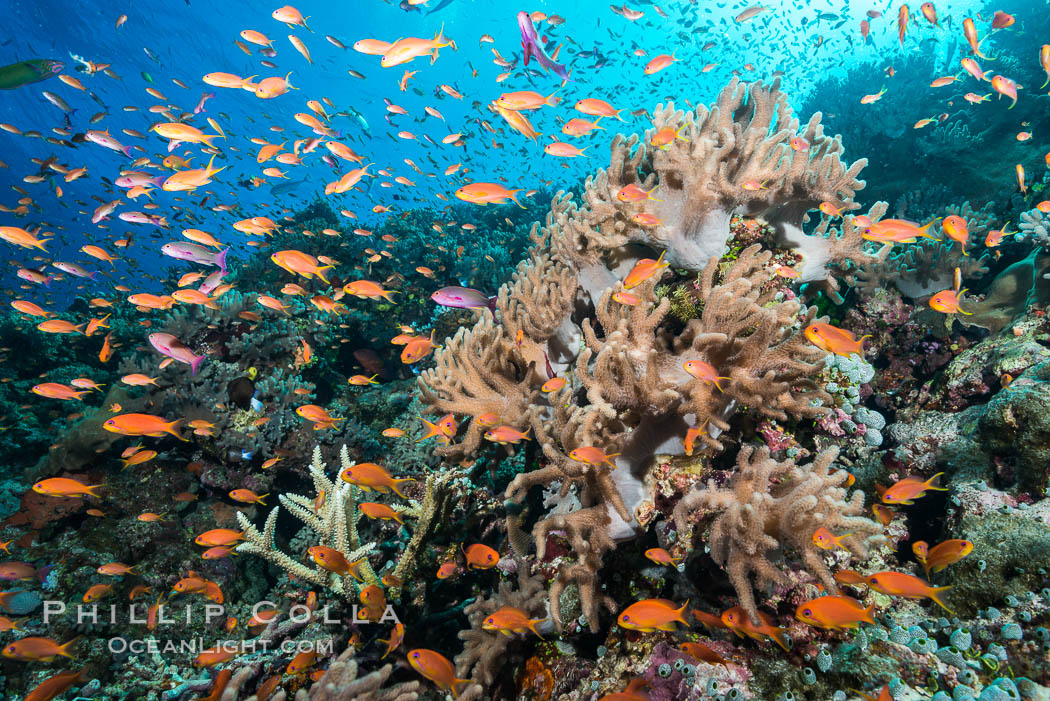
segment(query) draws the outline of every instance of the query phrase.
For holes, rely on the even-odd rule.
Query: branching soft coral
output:
[[[761,214],[774,226],[783,240],[800,247],[806,237],[801,228],[803,215],[826,201],[847,211],[856,207],[851,198],[865,184],[856,177],[866,164],[864,159],[847,166],[840,158],[844,150],[839,138],[824,136],[820,113],[814,114],[802,130],[776,80],[769,88],[759,83],[742,83],[734,78],[710,108],[699,105],[693,113],[680,112],[671,104],[654,109],[653,126],[643,137],[617,137],[613,142],[610,166],[588,179],[583,197],[585,208],[559,214],[558,224],[571,230],[572,245],[567,248],[581,267],[595,262],[606,251],[637,242],[667,253],[667,260],[677,267],[699,271],[710,259],[720,257],[729,234],[729,222],[734,213]],[[658,188],[653,201],[644,201],[644,211],[656,216],[661,222],[649,228],[635,224],[639,204],[618,200],[619,189],[631,183],[647,190]],[[824,279],[827,274],[821,259],[803,267],[803,281]],[[662,148],[651,147],[652,136],[662,129],[669,129],[679,135]],[[809,146],[801,151],[791,148],[792,139],[802,138]]]
[[[543,584],[541,578],[529,576],[525,561],[517,560],[517,588],[513,587],[509,581],[500,582],[498,591],[488,598],[479,597],[464,609],[472,628],[459,632],[459,638],[464,641],[464,649],[456,658],[456,676],[469,679],[482,686],[477,690],[467,689],[464,693],[470,695],[493,685],[508,664],[507,652],[514,638],[496,630],[484,630],[483,623],[488,616],[506,605],[521,610],[531,619],[543,619],[546,615],[546,610]]]
[[[827,201],[846,211],[857,208],[851,197],[864,184],[855,178],[865,162],[843,163],[840,140],[824,136],[816,114],[801,131],[775,81],[771,86],[733,80],[710,109],[701,107],[689,116],[670,107],[656,109],[654,131],[614,140],[609,167],[587,180],[579,207],[570,196],[555,196],[544,225],[533,227],[530,257],[499,293],[494,314],[482,309],[473,328],[461,330],[435,354],[435,367],[420,374],[419,386],[429,414],[465,416],[457,436],[434,450],[445,456],[464,457],[478,450],[488,429],[499,423],[531,435],[544,455],[538,468],[516,476],[507,487],[508,529],[519,557],[529,549],[518,519],[529,490],[559,482],[562,496],[574,493],[580,508],[539,518],[531,530],[539,561],[546,557],[548,536],[564,532],[573,552],[560,561],[550,591],[552,619],[560,629],[559,593],[575,583],[590,628],[597,631],[604,598],[599,575],[603,557],[620,541],[640,533],[635,511],[649,495],[645,480],[655,454],[682,454],[688,429],[699,428],[701,449],[713,453],[741,439],[731,433],[733,416],[743,411],[780,421],[798,421],[823,415],[828,396],[817,383],[825,354],[805,340],[802,329],[817,316],[783,288],[794,284],[777,276],[770,252],[754,244],[723,260],[734,214],[763,215],[775,245],[801,259],[802,280],[838,289],[833,274],[850,281],[858,263],[867,259],[859,229],[851,220],[836,230],[826,221],[812,233],[802,232],[807,213]],[[683,324],[668,315],[670,300],[655,293],[660,278],[683,269],[697,273],[697,316]],[[654,273],[625,287],[626,275],[645,257]],[[657,128],[679,133],[664,149],[650,147]],[[619,196],[626,184],[655,191],[652,199]],[[566,380],[561,388],[545,393],[540,387],[555,376]],[[708,363],[721,379],[716,386],[697,363]],[[661,253],[672,269],[652,265]],[[795,138],[806,141],[808,149],[791,148]]]
[[[836,534],[850,534],[842,541],[859,560],[867,558],[869,545],[884,541],[879,525],[863,516],[864,494],[858,490],[848,497],[844,485],[848,478],[846,470],[830,470],[838,452],[836,448],[823,451],[808,465],[796,465],[793,460],[778,461],[771,458],[768,447],[743,445],[737,454],[737,470],[726,487],[721,488],[712,483],[688,493],[676,507],[673,515],[679,534],[691,534],[695,520],[714,515],[707,541],[713,559],[725,568],[743,606],[755,623],[759,622],[751,577],[755,574],[757,586],[788,585],[790,581],[777,565],[786,548],[797,552],[805,568],[820,580],[829,592],[837,592],[836,583],[812,537],[817,528],[824,527]]]

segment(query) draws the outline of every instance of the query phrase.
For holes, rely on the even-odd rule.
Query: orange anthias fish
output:
[[[753,624],[748,615],[741,607],[737,606],[729,609],[722,614],[721,619],[723,623],[739,637],[747,636],[758,641],[772,640],[784,650],[789,652],[789,644],[785,635],[786,629],[776,626],[768,616],[762,612],[758,612],[760,625]]]
[[[197,545],[206,546],[227,546],[243,539],[243,532],[229,529],[222,529],[221,528],[207,531],[197,536],[194,541]]]
[[[392,520],[404,525],[401,514],[386,504],[371,502],[363,502],[358,505],[358,509],[366,516],[371,519],[388,520]]]
[[[664,252],[663,250],[657,260],[645,258],[639,260],[628,274],[623,283],[625,289],[631,289],[641,284],[651,278],[663,269],[669,267],[669,264],[663,261]]]
[[[960,298],[966,291],[966,287],[958,291],[954,289],[949,288],[933,295],[928,302],[929,306],[936,311],[946,314],[954,314],[959,313],[965,315],[971,315],[972,313],[961,309],[960,302]]]
[[[413,364],[428,356],[437,347],[433,342],[433,329],[430,336],[417,336],[409,340],[405,345],[400,355],[401,361],[405,364]]]
[[[617,622],[621,627],[642,632],[669,631],[674,631],[676,622],[689,626],[683,615],[688,603],[684,604],[679,608],[675,608],[675,603],[665,599],[646,599],[632,604],[617,617]]]
[[[951,586],[939,587],[933,587],[927,582],[917,577],[903,573],[888,571],[884,571],[869,575],[864,579],[868,586],[874,590],[887,595],[915,599],[929,598],[950,613],[953,612],[939,599],[940,593],[952,588]]]
[[[392,491],[402,498],[406,498],[404,493],[399,490],[400,485],[415,481],[413,478],[396,479],[382,467],[373,463],[360,463],[349,467],[340,473],[340,478],[365,490],[374,490],[381,493]]]
[[[498,564],[500,558],[497,551],[483,544],[472,544],[463,550],[466,557],[468,569],[490,569]]]
[[[461,187],[455,191],[455,196],[459,199],[473,204],[486,205],[490,203],[501,204],[508,199],[513,200],[519,207],[524,208],[514,195],[522,189],[508,189],[499,184],[479,182],[469,184]]]
[[[59,656],[74,658],[73,654],[68,649],[82,637],[78,636],[62,645],[49,638],[31,636],[20,639],[5,646],[0,654],[7,658],[19,661],[29,661],[48,662]]]
[[[953,240],[959,242],[962,246],[962,251],[964,255],[968,255],[966,248],[969,238],[968,224],[967,220],[958,215],[951,215],[944,218],[942,222],[942,229],[947,236]]]
[[[24,701],[51,701],[76,684],[87,682],[89,678],[86,674],[86,668],[79,671],[68,671],[60,672],[48,678],[34,688],[24,697]]]
[[[949,539],[929,549],[923,562],[927,577],[932,573],[936,573],[968,556],[973,550],[974,545],[970,541],[959,539]]]
[[[597,700],[599,701],[649,701],[650,696],[642,690],[648,687],[648,682],[643,678],[635,678],[630,680],[627,686],[620,692],[614,692],[604,695]]]
[[[903,47],[903,43],[910,15],[910,11],[907,4],[902,4],[899,10],[898,17],[898,33],[900,46]]]
[[[861,622],[876,623],[873,617],[874,605],[865,608],[861,603],[851,597],[839,595],[818,597],[803,603],[797,607],[795,616],[798,620],[816,627],[828,629],[846,629],[858,627]]]
[[[719,383],[720,380],[730,380],[731,378],[727,376],[718,376],[717,371],[711,364],[700,360],[693,359],[684,362],[683,367],[688,374],[701,381],[714,384],[720,392],[724,392]]]
[[[838,547],[848,551],[850,549],[840,542],[852,534],[846,534],[842,536],[836,536],[824,527],[819,527],[813,534],[812,539],[813,543],[818,547],[825,550],[830,550]]]
[[[168,422],[160,417],[148,414],[132,413],[116,416],[106,421],[102,426],[105,430],[124,435],[137,436],[161,437],[166,434],[172,435],[183,441],[189,440],[180,435],[178,428],[183,419]]]
[[[675,558],[663,548],[650,548],[645,551],[644,555],[653,562],[660,565],[664,565],[677,566],[682,558]]]
[[[858,339],[850,332],[833,326],[824,322],[815,322],[806,327],[804,332],[807,339],[822,350],[843,356],[855,354],[863,356],[863,340],[871,335],[865,335]]]
[[[72,478],[49,478],[33,484],[32,490],[37,493],[53,497],[76,497],[89,495],[97,498],[101,497],[95,491],[104,485],[86,485]]]
[[[483,619],[482,626],[485,630],[498,631],[505,635],[509,636],[513,633],[523,633],[530,631],[542,639],[542,636],[536,628],[536,625],[548,619],[530,619],[524,611],[510,606],[504,606]]]
[[[458,695],[457,686],[469,684],[469,680],[456,678],[453,665],[450,661],[439,653],[428,649],[413,649],[408,652],[407,657],[411,666],[423,676],[433,682],[443,691],[451,691],[454,695]]]
[[[484,432],[484,438],[502,445],[509,444],[515,444],[523,440],[527,440],[530,426],[523,433],[511,426],[501,425]]]
[[[648,191],[643,190],[637,185],[632,183],[621,188],[617,194],[617,199],[623,202],[633,203],[647,200],[658,201],[662,201],[652,197],[652,193],[655,191],[656,187]]]
[[[711,664],[720,664],[728,666],[730,662],[724,658],[717,652],[704,643],[696,642],[684,642],[679,645],[679,649],[696,660],[705,662]]]
[[[308,548],[307,552],[316,564],[326,570],[343,576],[350,575],[359,581],[363,581],[358,571],[361,561],[349,562],[341,552],[326,546],[317,545]]]
[[[922,497],[928,490],[947,491],[947,488],[939,487],[939,478],[945,473],[941,472],[924,481],[920,477],[912,476],[904,478],[888,488],[879,488],[881,501],[885,504],[895,505],[899,504],[911,505],[914,499]]]
[[[862,238],[881,243],[912,243],[918,238],[927,238],[939,241],[928,233],[929,229],[937,223],[938,218],[925,225],[921,226],[914,222],[896,219],[884,219],[863,228],[862,233]]]
[[[383,659],[391,653],[399,648],[403,642],[405,629],[403,623],[396,623],[390,633],[390,637],[386,640],[380,639],[378,641],[386,644],[386,650],[380,659]]]
[[[569,453],[569,457],[574,460],[580,462],[593,466],[604,464],[612,468],[617,467],[611,459],[620,455],[619,453],[609,454],[604,453],[601,449],[591,446],[585,446],[574,449]]]

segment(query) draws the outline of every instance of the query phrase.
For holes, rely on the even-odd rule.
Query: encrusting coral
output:
[[[281,494],[279,500],[285,508],[318,535],[318,544],[338,551],[359,575],[361,580],[336,574],[318,565],[307,566],[281,551],[276,545],[274,538],[279,507],[271,509],[261,533],[243,512],[237,512],[237,520],[244,533],[245,542],[238,546],[238,551],[256,555],[274,563],[293,576],[330,590],[353,602],[364,586],[379,585],[380,579],[369,562],[368,555],[377,548],[374,542],[363,543],[357,526],[363,515],[358,509],[355,485],[327,477],[319,446],[315,447],[310,472],[317,496],[313,498],[294,494]],[[445,486],[453,473],[428,476],[423,505],[410,501],[409,507],[393,506],[394,510],[417,519],[413,529],[413,535],[392,572],[395,582],[407,581],[416,566],[418,548],[434,520]],[[340,450],[341,471],[353,466],[345,445]],[[386,591],[395,597],[401,584],[394,584]]]
[[[531,529],[539,561],[544,559],[548,534],[565,532],[576,557],[562,559],[550,588],[552,622],[561,630],[560,593],[574,583],[588,626],[597,631],[600,606],[615,607],[602,593],[598,573],[605,553],[640,532],[634,511],[646,497],[645,475],[656,453],[682,454],[688,429],[697,430],[699,450],[716,452],[739,439],[731,433],[731,419],[742,411],[781,421],[822,417],[829,397],[817,382],[826,354],[806,340],[801,330],[817,319],[817,312],[780,289],[772,252],[754,243],[724,261],[733,215],[764,216],[779,250],[792,251],[800,280],[836,291],[836,274],[851,284],[858,262],[870,259],[851,217],[838,229],[825,220],[811,233],[802,232],[807,213],[828,202],[841,212],[857,208],[851,197],[864,184],[856,178],[865,161],[843,164],[839,139],[823,136],[818,113],[801,132],[778,86],[732,81],[714,105],[687,116],[670,106],[656,110],[654,128],[643,137],[615,138],[610,166],[588,179],[579,208],[568,195],[554,198],[545,226],[533,226],[530,256],[498,293],[494,313],[479,309],[474,327],[462,329],[435,354],[435,366],[420,375],[419,385],[430,414],[468,416],[459,437],[435,448],[440,455],[462,458],[475,452],[496,424],[535,437],[545,460],[537,469],[516,476],[506,490],[509,532],[521,534],[518,519],[528,490],[558,482],[563,498],[574,492],[580,508],[540,519]],[[672,272],[655,261],[658,253],[676,269],[697,272],[697,316],[683,325],[668,316],[670,301],[655,294],[658,281]],[[627,287],[622,278],[647,256],[653,272]],[[678,135],[661,149],[649,146],[660,128]],[[714,367],[717,382],[690,370],[689,360]],[[554,377],[565,378],[564,386],[545,393],[540,386]],[[623,196],[628,185],[653,194]],[[598,458],[581,457],[577,450],[597,451]],[[792,140],[805,141],[805,150],[792,148]]]
[[[675,508],[674,517],[678,532],[683,535],[691,533],[695,519],[715,515],[706,538],[713,559],[726,570],[744,609],[757,624],[758,618],[751,577],[756,574],[758,586],[788,585],[791,581],[773,562],[783,558],[785,548],[796,551],[805,567],[833,594],[838,586],[813,539],[813,534],[820,526],[834,532],[845,531],[842,541],[858,559],[868,558],[868,547],[885,541],[880,525],[863,516],[864,494],[858,490],[848,497],[843,485],[850,477],[845,470],[830,470],[839,450],[834,448],[823,451],[809,464],[798,465],[792,460],[778,461],[771,458],[769,447],[742,445],[737,455],[736,470],[726,487],[718,487],[712,482],[685,495]]]

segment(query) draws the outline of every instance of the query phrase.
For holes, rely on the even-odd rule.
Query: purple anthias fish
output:
[[[219,267],[224,274],[227,272],[226,263],[226,256],[229,250],[228,248],[218,253],[213,252],[205,247],[190,243],[176,243],[172,242],[162,246],[161,250],[163,254],[181,260],[191,261],[191,262]]]
[[[463,287],[452,286],[439,289],[431,295],[431,299],[441,306],[468,309],[495,308],[496,297],[489,297],[480,291]]]
[[[195,375],[200,364],[207,357],[203,355],[195,355],[189,347],[184,344],[171,334],[165,333],[154,333],[149,336],[149,342],[160,353],[174,360],[190,365],[192,374]]]
[[[209,295],[218,287],[226,273],[224,270],[217,270],[206,277],[204,281],[198,289],[202,294]]]
[[[50,265],[66,273],[82,278],[87,278],[92,280],[96,280],[99,273],[95,271],[90,272],[81,266],[73,263],[59,262],[54,262]]]
[[[529,13],[525,11],[520,11],[517,16],[518,23],[521,34],[521,38],[524,55],[524,65],[528,65],[530,57],[535,57],[540,64],[566,81],[572,81],[565,66],[557,63],[549,57],[541,44],[537,33]]]

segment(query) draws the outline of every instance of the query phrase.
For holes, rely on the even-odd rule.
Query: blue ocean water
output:
[[[299,4],[311,30],[287,28],[258,3],[171,2],[80,2],[73,13],[66,2],[9,2],[7,38],[0,47],[4,64],[34,58],[63,60],[66,74],[80,79],[84,92],[51,80],[4,93],[0,119],[23,131],[36,130],[47,136],[66,121],[64,113],[41,97],[44,89],[61,96],[74,111],[68,117],[73,134],[103,128],[140,155],[165,156],[165,140],[147,130],[163,118],[147,110],[155,104],[189,112],[205,92],[217,93],[192,122],[202,128],[210,115],[230,137],[217,142],[224,171],[217,179],[209,204],[237,204],[248,217],[267,207],[296,207],[312,198],[337,172],[320,160],[321,150],[285,172],[290,181],[303,183],[288,194],[272,195],[273,180],[258,188],[239,186],[259,173],[250,137],[278,143],[312,136],[309,129],[293,120],[308,99],[331,99],[332,128],[367,161],[416,181],[414,186],[347,194],[336,202],[360,214],[358,223],[369,229],[378,218],[367,211],[374,199],[397,206],[443,205],[433,195],[454,189],[446,177],[420,178],[405,164],[406,158],[435,174],[458,162],[473,180],[504,178],[512,187],[558,189],[571,185],[603,164],[606,146],[619,130],[628,133],[645,128],[648,118],[631,114],[672,100],[681,107],[709,103],[730,77],[767,81],[778,74],[795,105],[805,100],[819,82],[844,77],[851,67],[870,64],[869,92],[877,92],[893,62],[922,54],[955,73],[960,32],[936,28],[914,11],[904,50],[899,49],[895,11],[887,3],[772,3],[750,20],[733,21],[750,6],[743,3],[639,3],[633,22],[601,2],[538,3],[528,11],[563,17],[565,23],[542,23],[542,38],[572,73],[567,85],[534,62],[525,70],[514,7],[498,3],[436,0],[418,6],[380,2]],[[60,244],[48,251],[64,261],[75,257],[80,245],[142,232],[142,226],[113,219],[100,231],[80,213],[121,195],[101,178],[113,180],[128,161],[117,153],[83,142],[73,149],[3,132],[5,169],[0,172],[4,204],[14,208],[19,185],[34,199],[32,221],[57,231]],[[557,158],[544,155],[542,143],[556,134],[577,99],[600,96],[622,111],[623,123],[604,119],[603,128],[575,141],[587,157]],[[432,66],[424,59],[390,69],[351,48],[361,38],[393,41],[403,36],[432,37],[443,29],[454,42]],[[562,98],[561,109],[544,109],[532,117],[542,140],[531,142],[508,130],[487,105],[504,91],[533,90]],[[259,100],[247,91],[214,88],[201,82],[202,75],[217,71],[260,77],[289,75],[295,89],[277,99]],[[71,183],[59,183],[51,172],[45,182],[29,185],[20,181],[35,168],[30,161],[52,155],[71,167],[87,166],[89,175]],[[234,44],[246,28],[260,31],[273,41],[275,68],[264,67],[256,44],[250,57]],[[200,197],[156,191],[153,198],[173,220],[181,207],[193,211]],[[829,91],[806,105],[834,116],[860,96]],[[143,270],[154,271],[169,263],[145,245],[126,252]],[[893,119],[911,123],[913,98],[890,92],[883,106],[901,99]],[[956,18],[980,7],[980,3],[938,3],[940,16]],[[658,54],[673,54],[676,61],[657,74],[645,75],[644,66]],[[109,66],[115,76],[85,74],[73,56]],[[466,135],[464,148],[446,148],[439,139],[457,131]],[[288,35],[301,37],[311,54],[311,64],[289,42]],[[217,229],[232,219],[232,214],[204,212]],[[455,87],[464,97],[456,100],[440,90],[440,84]],[[404,92],[397,86],[406,69],[413,73]],[[392,115],[384,100],[404,108],[408,114]],[[870,39],[861,38],[860,22],[870,23]],[[107,115],[93,126],[87,120],[100,111]],[[427,105],[439,111],[443,120],[426,114]],[[198,153],[192,163],[199,167],[208,157]],[[146,88],[159,90],[164,100],[146,94]],[[142,139],[122,133],[127,128],[145,135]],[[115,29],[117,18],[127,14],[127,22]],[[333,37],[347,48],[338,48],[325,37]],[[846,156],[857,153],[847,141]],[[244,242],[230,241],[242,253]]]

